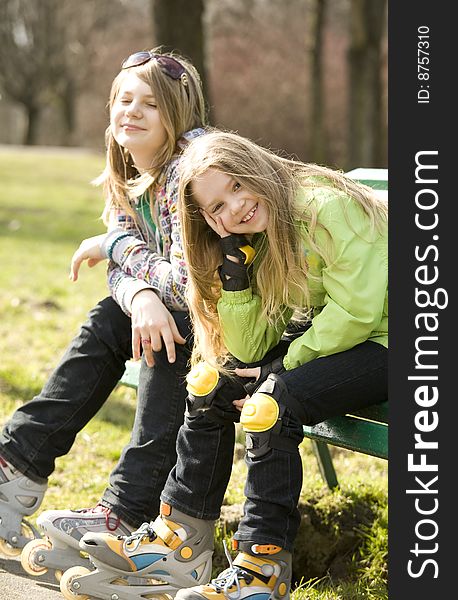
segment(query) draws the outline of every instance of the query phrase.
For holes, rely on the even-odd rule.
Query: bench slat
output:
[[[124,373],[122,377],[118,383],[135,389],[138,387],[138,383],[140,367],[140,361],[136,362],[130,360],[126,362],[126,368]]]
[[[379,404],[370,406],[366,408],[356,411],[352,413],[354,416],[358,416],[365,419],[387,424],[388,422],[388,402],[384,402]]]
[[[360,452],[384,459],[388,459],[388,425],[366,421],[350,416],[343,417],[336,417],[323,422],[311,427],[307,426],[303,426],[304,435],[314,440],[332,444],[344,448]]]
[[[347,176],[360,182],[376,190],[388,190],[388,169],[368,168],[357,168],[346,173]]]

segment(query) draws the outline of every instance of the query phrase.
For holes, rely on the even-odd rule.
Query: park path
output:
[[[52,571],[38,578],[33,578],[25,573],[22,568],[19,560],[15,558],[5,558],[0,555],[0,600],[63,600],[63,597],[59,590],[59,586]]]

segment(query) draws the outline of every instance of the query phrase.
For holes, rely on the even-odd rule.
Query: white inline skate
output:
[[[88,533],[81,539],[80,548],[88,553],[96,568],[93,572],[78,566],[68,570],[64,573],[60,582],[61,592],[67,600],[86,600],[93,598],[104,600],[141,600],[147,598],[165,600],[175,596],[179,589],[205,583],[210,580],[212,563],[214,522],[191,517],[165,504],[161,504],[161,515],[152,523],[145,523],[128,537]]]
[[[10,463],[0,456],[0,553],[6,556],[16,556],[20,554],[22,549],[30,540],[40,536],[38,530],[23,517],[32,515],[40,505],[47,487],[47,483],[41,484],[37,483],[24,475]]]
[[[63,571],[78,565],[91,569],[90,560],[82,552],[79,546],[79,542],[85,533],[90,532],[102,533],[110,532],[116,535],[128,535],[132,529],[120,519],[109,509],[98,504],[95,508],[75,510],[49,510],[42,513],[37,519],[37,523],[46,536],[44,539],[37,539],[29,542],[22,550],[21,559],[22,566],[27,573],[34,576],[44,575],[50,568],[55,570],[55,577],[59,582]]]

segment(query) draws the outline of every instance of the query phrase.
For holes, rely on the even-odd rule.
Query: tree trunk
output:
[[[170,51],[174,50],[191,60],[201,76],[205,97],[208,98],[208,90],[205,57],[205,49],[203,25],[204,5],[203,0],[151,0],[153,24],[157,43],[162,46],[165,51]]]
[[[322,63],[323,65],[323,29],[326,6],[326,0],[316,0],[311,36],[313,45],[311,49],[311,85],[312,89],[311,114],[311,138],[310,142],[311,156],[311,161],[321,164],[325,162],[327,143],[324,122],[323,74]]]
[[[361,167],[373,167],[382,166],[387,163],[382,155],[383,149],[382,122],[382,90],[381,45],[385,20],[386,0],[351,0],[351,40],[349,52],[350,85],[349,152],[349,163],[350,168]]]
[[[25,106],[27,115],[27,124],[25,133],[24,138],[24,145],[36,145],[38,137],[38,129],[40,112],[39,107],[33,104],[29,104]]]
[[[61,101],[63,123],[64,127],[62,141],[62,146],[68,146],[73,145],[76,121],[75,115],[76,109],[76,95],[74,82],[72,80],[68,79],[62,94]]]

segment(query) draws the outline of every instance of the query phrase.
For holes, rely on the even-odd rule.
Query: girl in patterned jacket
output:
[[[29,564],[34,575],[42,573],[49,568],[64,569],[81,561],[77,542],[87,530],[126,533],[157,514],[160,492],[176,457],[175,446],[177,432],[183,420],[186,393],[184,381],[190,350],[190,331],[185,294],[187,275],[183,254],[177,208],[178,168],[181,151],[191,139],[202,134],[206,119],[200,76],[192,64],[181,56],[152,50],[133,54],[125,60],[112,85],[109,104],[111,120],[106,132],[106,168],[97,181],[103,185],[106,202],[104,217],[109,232],[83,241],[72,259],[70,278],[76,282],[81,264],[87,260],[90,267],[108,258],[108,283],[111,293],[93,309],[39,395],[19,408],[6,423],[0,436],[0,531],[1,549],[12,554],[19,552],[28,540],[21,528],[21,518],[36,511],[40,505],[57,457],[69,451],[77,434],[104,404],[123,373],[126,359],[142,357],[136,413],[131,439],[109,479],[109,484],[95,509],[48,511],[39,516],[38,523],[59,548],[52,550],[47,543],[28,553],[25,565]]]

